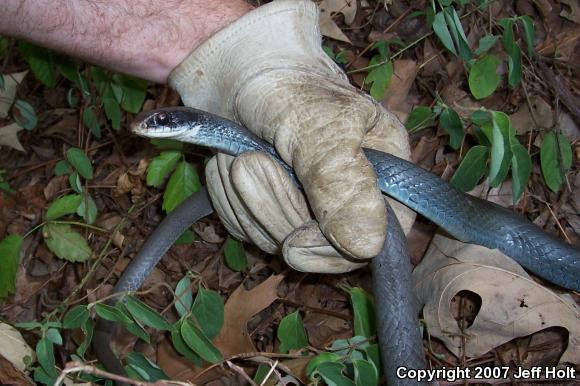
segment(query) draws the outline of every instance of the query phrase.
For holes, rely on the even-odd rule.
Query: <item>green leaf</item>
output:
[[[55,360],[54,353],[53,344],[48,338],[44,337],[37,342],[36,349],[37,359],[43,370],[51,377],[56,377],[57,375],[55,368]]]
[[[83,124],[88,127],[92,134],[97,138],[101,138],[101,126],[92,106],[88,106],[83,112]]]
[[[445,18],[450,31],[458,48],[459,56],[466,62],[472,61],[473,55],[470,48],[465,34],[459,18],[456,11],[453,7],[447,7],[444,11]]]
[[[328,386],[355,386],[354,382],[343,375],[343,371],[344,371],[346,367],[344,364],[337,362],[326,362],[321,364],[320,364],[317,371],[321,376]]]
[[[334,353],[330,352],[322,352],[311,359],[308,363],[306,367],[306,373],[309,378],[312,373],[316,370],[321,363],[330,362],[336,362],[341,361],[342,357]]]
[[[54,172],[56,176],[61,176],[72,172],[72,168],[70,164],[65,160],[59,160],[55,166],[55,168]]]
[[[201,187],[200,179],[196,171],[189,163],[182,161],[177,166],[170,178],[164,194],[162,208],[169,213],[183,201],[192,194],[198,191]]]
[[[148,382],[154,382],[160,380],[166,380],[170,378],[164,371],[155,364],[145,357],[142,353],[132,352],[126,355],[127,364],[133,368],[133,369],[138,371],[140,375],[145,375],[144,380]]]
[[[524,34],[526,42],[529,57],[531,58],[533,55],[534,45],[533,45],[535,37],[535,29],[532,18],[528,15],[524,15],[519,17],[519,19],[522,23],[524,30]]]
[[[480,126],[485,124],[491,122],[491,115],[488,111],[484,110],[476,110],[471,114],[470,118],[473,123]]]
[[[66,158],[75,170],[85,179],[89,180],[93,178],[93,170],[91,162],[86,154],[82,150],[78,148],[73,147],[66,150]]]
[[[478,47],[475,53],[478,57],[486,53],[492,48],[494,47],[497,42],[499,38],[499,36],[495,35],[486,35],[479,40]]]
[[[541,170],[545,181],[550,190],[557,192],[564,181],[566,172],[570,169],[572,162],[572,153],[570,141],[566,137],[561,134],[556,138],[555,132],[550,132],[545,135],[542,143],[540,151]]]
[[[508,56],[508,82],[511,87],[514,88],[520,83],[522,74],[521,52],[517,45],[512,52]]]
[[[431,126],[435,123],[435,115],[430,107],[426,106],[418,106],[413,108],[409,115],[405,124],[406,128],[410,133],[414,133]]]
[[[72,194],[61,197],[56,200],[48,207],[46,215],[46,220],[53,220],[57,219],[66,215],[75,213],[82,200],[82,196],[78,194]]]
[[[497,72],[497,70],[501,62],[497,56],[489,54],[479,59],[473,64],[470,72],[468,81],[470,90],[473,96],[477,99],[482,99],[487,97],[495,91],[499,84],[501,79]]]
[[[106,320],[118,322],[126,326],[134,323],[134,321],[128,316],[123,312],[117,308],[104,303],[96,303],[95,306],[95,310],[98,316]]]
[[[132,316],[136,319],[140,321],[144,324],[150,327],[154,328],[158,330],[169,330],[173,327],[167,320],[166,318],[150,307],[133,296],[127,296],[126,301],[126,306]]]
[[[514,49],[517,45],[514,38],[513,24],[513,20],[508,18],[500,20],[500,24],[503,28],[502,41],[504,48],[508,54]]]
[[[484,175],[486,171],[486,161],[488,157],[489,148],[485,146],[479,145],[473,147],[468,151],[460,165],[450,181],[451,184],[462,191],[468,191],[474,188]]]
[[[194,243],[192,242],[196,240],[196,236],[191,229],[187,229],[187,230],[183,232],[180,236],[175,242],[176,245],[189,244]]]
[[[46,332],[46,337],[53,343],[57,345],[61,345],[63,344],[63,340],[61,335],[58,329],[54,328],[49,328]]]
[[[160,149],[167,150],[182,150],[184,146],[184,143],[176,140],[165,138],[152,138],[154,139],[150,139],[150,143],[156,147]]]
[[[15,292],[16,277],[18,269],[20,258],[21,249],[23,241],[23,237],[19,235],[9,235],[0,241],[0,298],[4,298]]]
[[[177,312],[180,317],[182,317],[189,312],[192,307],[193,303],[193,294],[191,288],[191,280],[189,276],[184,276],[177,284],[175,290],[176,299],[175,302],[175,307]]]
[[[107,83],[101,98],[104,106],[105,114],[110,121],[111,121],[111,125],[115,130],[119,130],[121,126],[121,111],[119,102],[116,99],[110,84]]]
[[[150,336],[141,325],[135,322],[123,326],[131,333],[131,334],[141,339],[147,343],[150,343]]]
[[[286,316],[280,321],[277,333],[278,338],[280,341],[280,345],[279,349],[281,353],[287,353],[291,350],[297,350],[307,346],[309,342],[304,327],[303,322],[298,311],[296,311]]]
[[[159,188],[162,184],[164,180],[167,176],[175,167],[175,166],[181,157],[181,152],[177,151],[166,151],[161,153],[157,157],[153,158],[147,169],[147,178],[146,176],[147,185],[152,186]]]
[[[113,82],[122,89],[123,93],[121,101],[121,107],[126,111],[132,113],[138,113],[143,105],[146,96],[147,86],[147,81],[126,75],[116,74],[113,77]]]
[[[362,359],[354,359],[353,363],[355,375],[354,379],[357,386],[378,385],[378,373],[377,369],[373,363],[369,361]]]
[[[191,321],[187,320],[181,324],[181,335],[186,344],[205,361],[212,363],[216,363],[222,360],[223,357],[219,350],[214,346],[208,337],[196,326]]]
[[[60,258],[73,262],[80,262],[87,261],[91,256],[92,252],[85,239],[78,233],[72,230],[70,226],[65,224],[48,224],[43,227],[43,234],[46,245],[54,254]]]
[[[217,292],[200,287],[197,294],[191,310],[203,332],[211,339],[218,335],[224,323],[224,304],[222,299]]]
[[[512,157],[510,146],[511,139],[510,138],[512,129],[510,125],[509,118],[505,113],[499,112],[492,112],[492,121],[493,125],[492,130],[492,136],[491,157],[489,175],[490,186],[497,187],[504,180],[508,173]]]
[[[354,287],[349,290],[350,299],[353,307],[354,321],[354,327],[355,335],[359,336],[370,337],[376,334],[375,314],[373,301],[370,295],[361,288],[359,287]]]
[[[228,236],[225,243],[224,249],[225,261],[227,266],[231,269],[237,272],[244,270],[247,266],[247,260],[245,252],[243,246],[242,242],[235,239],[230,236]]]
[[[13,110],[13,114],[14,118],[18,123],[22,127],[29,130],[36,128],[38,121],[35,111],[31,104],[25,101],[20,99],[16,99]]]
[[[456,50],[446,21],[445,16],[443,12],[438,12],[435,16],[433,22],[432,27],[435,33],[439,39],[448,50],[457,56],[457,52]]]
[[[532,165],[531,159],[526,148],[519,143],[517,143],[511,146],[512,156],[512,195],[514,203],[517,202],[523,193],[528,183]]]
[[[75,192],[80,194],[83,190],[82,187],[82,183],[79,176],[78,172],[74,171],[74,172],[70,174],[68,180],[71,187]]]
[[[38,322],[19,322],[21,323],[16,323],[15,326],[20,329],[24,329],[31,330],[44,327],[43,326],[43,324]]]
[[[174,324],[171,331],[171,336],[173,345],[177,352],[187,358],[193,361],[199,367],[201,366],[202,362],[201,358],[192,350],[187,345],[183,339],[181,335],[181,326],[184,321],[180,320]]]
[[[63,322],[63,327],[66,329],[70,329],[79,328],[84,325],[84,323],[89,319],[90,313],[86,305],[76,305],[66,313]]]
[[[80,65],[79,61],[68,56],[56,54],[54,57],[56,67],[61,74],[76,85],[78,85],[79,81],[79,69]]]
[[[83,357],[86,352],[86,351],[90,345],[93,336],[94,330],[94,323],[89,317],[81,328],[85,335],[85,339],[83,341],[79,346],[76,351],[79,356]]]
[[[79,100],[78,93],[77,89],[73,88],[69,88],[67,92],[67,102],[69,106],[69,107],[73,108],[77,107]]]
[[[370,344],[369,346],[364,348],[364,351],[366,355],[366,360],[371,361],[374,365],[377,370],[378,370],[379,375],[379,377],[382,372],[381,369],[380,352],[380,348],[378,344],[374,343],[375,344]]]
[[[89,224],[93,224],[95,221],[98,213],[98,209],[94,200],[88,193],[82,194],[82,199],[75,212],[84,219]]]
[[[45,49],[22,40],[19,40],[19,50],[29,64],[30,68],[35,76],[41,83],[50,88],[55,86],[57,82],[53,56],[52,52]]]
[[[446,130],[450,137],[450,146],[455,149],[458,150],[461,146],[463,139],[463,125],[461,120],[459,116],[456,111],[450,108],[447,108],[440,114],[440,118],[439,122],[440,126]]]
[[[387,61],[387,62],[377,67],[372,68],[372,69],[367,76],[364,82],[366,84],[371,84],[370,93],[373,98],[379,101],[383,99],[391,81],[394,69],[392,61]],[[385,60],[379,55],[375,55],[369,63],[369,66],[375,65]]]

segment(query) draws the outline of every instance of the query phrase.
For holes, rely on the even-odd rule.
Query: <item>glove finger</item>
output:
[[[389,112],[380,105],[378,108],[379,117],[376,124],[364,137],[362,147],[375,149],[387,153],[392,154],[407,160],[410,160],[410,150],[407,131],[403,125],[394,114]],[[416,213],[407,207],[395,200],[384,196],[392,208],[405,234],[409,232],[415,220]]]
[[[252,215],[254,221],[273,239],[281,244],[291,231],[311,218],[305,198],[294,182],[280,164],[265,154],[256,152],[243,154],[235,159],[231,171],[232,182],[238,196]]]
[[[215,155],[208,162],[205,169],[207,184],[207,188],[214,208],[220,219],[229,233],[238,240],[249,242],[250,239],[242,227],[237,218],[233,208],[230,204],[226,190],[224,185],[230,185],[229,180],[229,167],[218,167],[218,159]],[[223,160],[228,163],[233,162],[234,157],[230,157]]]
[[[308,222],[297,228],[287,237],[283,245],[283,257],[286,263],[292,268],[302,272],[323,273],[345,273],[363,267],[367,263],[358,263],[348,260],[335,249],[328,241],[322,233],[317,223],[313,220]]]
[[[280,250],[280,243],[269,235],[267,231],[256,221],[239,196],[231,180],[231,168],[236,158],[223,154],[219,153],[216,157],[219,180],[215,181],[211,180],[213,187],[210,189],[210,181],[208,177],[208,190],[216,211],[224,223],[229,232],[235,237],[241,234],[245,236],[242,240],[253,243],[262,250],[271,254],[277,254]],[[216,196],[215,202],[211,191],[219,191],[218,184],[222,188],[225,194],[220,196]],[[223,208],[228,208],[232,211],[224,211]]]

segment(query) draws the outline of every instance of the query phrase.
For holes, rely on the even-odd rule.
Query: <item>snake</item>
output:
[[[381,191],[432,221],[458,240],[499,250],[533,273],[565,289],[580,291],[580,250],[547,233],[521,215],[488,201],[466,194],[432,173],[404,159],[376,150],[363,148],[365,155],[374,168]],[[412,290],[411,267],[405,236],[391,208],[386,203],[388,216],[386,240],[382,250],[371,262],[373,277],[373,290],[377,320],[377,334],[382,356],[382,367],[388,385],[417,384],[413,381],[398,379],[396,369],[401,366],[418,369],[426,367],[418,319],[419,305]],[[235,122],[208,112],[188,107],[168,107],[140,113],[131,125],[131,130],[137,135],[150,138],[167,138],[210,148],[216,151],[235,156],[250,151],[264,152],[281,164],[300,187],[300,184],[291,167],[282,160],[273,146]],[[120,294],[138,290],[160,259],[182,233],[194,223],[213,212],[207,189],[203,188],[183,202],[161,222],[123,273],[111,293]],[[96,355],[107,369],[118,374],[123,373],[123,367],[108,345],[114,325],[111,321],[98,320],[93,342]]]

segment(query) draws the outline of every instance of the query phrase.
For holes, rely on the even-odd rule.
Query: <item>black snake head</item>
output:
[[[204,113],[191,108],[175,107],[170,108],[163,108],[140,113],[130,125],[131,131],[140,136],[152,138],[169,138],[179,140],[184,140],[184,137],[194,137],[200,127],[200,123],[204,121]]]

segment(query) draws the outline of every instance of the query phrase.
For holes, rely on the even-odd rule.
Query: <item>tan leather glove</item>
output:
[[[216,210],[229,232],[238,239],[253,243],[266,252],[276,254],[282,250],[284,259],[288,265],[299,271],[325,273],[339,273],[346,272],[362,267],[364,263],[354,262],[335,249],[321,233],[318,225],[309,212],[305,197],[282,167],[270,157],[262,153],[246,153],[236,158],[222,154],[212,158],[205,168],[208,181],[208,189]],[[384,112],[385,116],[375,128],[365,136],[363,146],[402,156],[408,156],[408,148],[405,141],[402,145],[391,139],[402,139],[398,134],[404,129],[398,120],[390,114]],[[415,217],[415,213],[398,202],[385,197],[394,210],[405,232],[409,232]]]
[[[193,52],[170,76],[169,82],[180,94],[185,104],[221,115],[237,121],[274,145],[283,159],[293,167],[304,188],[309,204],[322,232],[338,250],[356,260],[373,257],[381,250],[385,236],[386,212],[373,170],[360,149],[365,132],[381,124],[386,112],[367,96],[360,93],[349,84],[345,75],[321,49],[317,7],[312,2],[282,0],[256,9],[216,34]],[[226,210],[218,210],[231,231],[240,225],[238,207],[251,204],[242,200],[232,207],[232,196],[215,193],[226,190],[213,186],[212,200],[217,208],[230,208],[229,216],[225,216]],[[405,130],[398,124],[386,140],[393,143],[394,153],[406,157],[409,153]],[[265,227],[249,231],[246,225],[245,233],[253,242],[261,238],[278,245],[283,231],[273,231],[277,236],[266,236]],[[298,208],[289,223],[294,229],[308,212],[303,208]],[[271,205],[285,206],[275,194]],[[269,226],[275,226],[281,219],[272,217]],[[260,184],[271,180],[261,177]],[[254,200],[262,201],[263,196],[255,196]],[[227,168],[218,171],[224,175]]]

